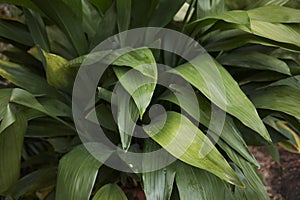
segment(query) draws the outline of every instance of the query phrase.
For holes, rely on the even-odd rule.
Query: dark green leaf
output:
[[[19,177],[20,173],[21,155],[24,135],[27,127],[27,119],[23,116],[21,112],[15,114],[16,119],[14,123],[5,129],[0,135],[0,161],[1,159],[0,168],[0,194],[6,193],[17,181]]]
[[[80,145],[75,148],[61,159],[59,165],[57,185],[56,194],[56,200],[64,200],[68,199],[77,200],[89,200],[92,190],[94,184],[97,176],[98,170],[101,165],[101,163],[96,159],[86,150],[84,146]]]
[[[119,32],[125,31],[128,30],[131,18],[131,0],[117,0],[116,3],[117,8],[118,22],[118,28]]]
[[[46,31],[45,25],[43,21],[43,20],[39,14],[34,12],[31,10],[24,8],[24,12],[27,24],[29,29],[32,36],[33,42],[34,40],[35,45],[38,45],[43,49],[48,52],[50,52],[50,45],[48,37]]]
[[[47,16],[57,24],[66,35],[76,51],[78,55],[82,55],[86,53],[88,49],[87,41],[85,37],[83,29],[81,25],[81,19],[76,15],[79,13],[74,13],[71,8],[66,5],[63,1],[57,0],[52,0],[51,3],[46,3],[42,1],[36,0],[32,0]]]

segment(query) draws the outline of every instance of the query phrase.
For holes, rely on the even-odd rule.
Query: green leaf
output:
[[[32,0],[47,16],[48,17],[55,22],[60,29],[64,32],[76,51],[78,55],[82,55],[86,53],[87,53],[88,48],[87,41],[85,37],[83,29],[81,25],[81,19],[76,15],[79,13],[74,13],[70,7],[62,1],[60,0],[52,0],[50,4],[45,4],[44,2],[37,0]]]
[[[255,20],[268,22],[275,23],[300,23],[300,11],[297,9],[274,5],[269,5],[271,6],[266,6],[247,11],[248,14],[251,20]],[[277,14],[280,13],[280,15]]]
[[[96,159],[87,151],[83,145],[79,145],[61,159],[59,164],[57,185],[56,194],[56,200],[64,200],[68,199],[77,200],[89,200],[92,190],[94,184],[97,176],[98,170],[101,165],[101,163]]]
[[[236,10],[232,11],[224,12],[218,15],[210,16],[199,19],[190,23],[186,28],[190,31],[194,30],[195,32],[196,33],[200,31],[203,27],[207,26],[211,26],[217,22],[217,21],[221,20],[225,22],[234,24],[241,25],[249,26],[250,24],[250,20],[248,14],[244,11],[239,11]]]
[[[295,26],[290,25],[286,24],[275,24],[268,22],[259,21],[255,20],[251,20],[251,33],[266,38],[279,42],[290,44],[293,44],[299,47],[300,45],[300,35],[299,30],[300,29]]]
[[[7,61],[1,60],[0,61],[0,75],[5,78],[11,82],[15,85],[25,89],[32,93],[36,95],[55,94],[57,94],[56,93],[55,89],[48,85],[48,84],[45,79],[21,66]]]
[[[299,101],[300,97],[300,91],[291,87],[287,86],[275,86],[273,87],[269,87],[265,89],[259,90],[257,92],[250,96],[251,101],[252,101],[257,108],[272,110],[283,112],[290,115],[295,117],[300,118],[300,109],[298,101]]]
[[[85,117],[88,119],[93,122],[97,123],[98,120],[100,124],[100,125],[107,129],[112,130],[110,131],[117,131],[116,121],[115,123],[112,113],[110,109],[107,105],[103,104],[101,104],[95,107],[96,111],[97,119],[93,119],[91,113],[90,113]]]
[[[50,104],[49,109],[46,103],[44,107],[41,103],[40,104],[37,100],[32,94],[24,90],[17,88],[13,88],[15,89],[4,89],[0,90],[0,95],[5,97],[4,98],[3,102],[2,100],[0,106],[0,116],[2,116],[5,110],[8,103],[15,103],[24,106],[28,108],[31,108],[47,115],[53,118],[67,126],[71,128],[71,129],[75,129],[73,127],[66,122],[62,120],[56,116],[58,114],[57,110],[53,108]],[[3,106],[5,107],[3,109],[2,105]]]
[[[46,30],[43,20],[39,14],[34,12],[31,10],[24,8],[24,12],[26,21],[29,29],[32,36],[33,42],[34,40],[35,45],[38,45],[43,49],[48,52],[50,52],[50,45]]]
[[[130,146],[135,126],[139,116],[139,111],[136,105],[130,96],[125,90],[123,87],[119,87],[119,88],[118,92],[116,96],[116,101],[113,97],[112,103],[113,101],[116,106],[117,104],[117,123],[121,140],[122,146],[123,149],[128,150]]]
[[[118,28],[119,32],[122,32],[128,30],[130,22],[131,14],[131,0],[117,0],[116,3],[118,19]]]
[[[45,67],[47,80],[48,84],[52,86],[57,89],[64,91],[70,94],[72,91],[73,86],[75,78],[76,72],[74,69],[67,67],[68,61],[64,58],[58,55],[46,52],[42,50],[41,49],[42,55],[40,55],[35,51],[39,51],[38,50],[37,48],[32,48],[29,52],[36,57],[40,59],[45,59]]]
[[[213,200],[228,199],[232,199],[232,194],[231,194],[229,185],[227,184],[216,176],[206,171],[199,169],[193,167],[180,162],[176,162],[176,183],[179,191],[180,199],[183,200],[199,199],[204,200]]]
[[[204,0],[198,0],[197,3],[196,11],[197,13],[197,19],[200,19],[207,16],[216,15],[224,12],[225,10],[225,0],[214,0],[210,1]]]
[[[224,115],[224,122],[217,120],[221,119],[215,116],[219,114],[218,112],[212,113],[212,105],[203,97],[197,94],[197,99],[198,109],[192,106],[196,102],[190,102],[190,98],[191,94],[186,94],[179,92],[174,91],[174,92],[166,94],[160,97],[161,100],[165,100],[173,103],[179,106],[185,110],[189,115],[209,129],[207,132],[210,134],[210,137],[214,138],[218,135],[220,135],[220,138],[228,144],[242,156],[250,162],[259,167],[259,165],[253,156],[249,151],[247,146],[240,133],[238,129],[235,125],[231,117],[227,115],[226,118]],[[182,90],[177,84],[174,88],[179,88],[179,91],[184,91],[182,87]],[[179,103],[176,97],[180,97],[181,101]],[[218,137],[214,140],[218,141]]]
[[[155,88],[157,80],[157,68],[155,59],[151,51],[151,50],[145,48],[134,50],[120,56],[114,61],[113,60],[113,65],[122,66],[126,66],[131,67],[135,70],[127,70],[123,67],[113,68],[119,80],[122,85],[128,92],[132,97],[138,108],[140,113],[140,117],[141,119],[152,98]]]
[[[20,175],[21,155],[24,135],[27,127],[27,119],[23,116],[21,112],[15,114],[16,119],[14,123],[5,129],[0,135],[0,161],[1,159],[0,168],[0,194],[5,194],[17,181]]]
[[[173,187],[173,184],[175,176],[175,170],[170,166],[169,166],[162,169],[159,169],[155,171],[143,173],[142,177],[143,181],[143,187],[145,194],[146,198],[149,200],[168,200],[170,199]],[[158,150],[159,146],[152,141],[148,140],[146,140],[144,150],[144,152],[152,152]],[[147,168],[149,164],[153,166],[155,168],[160,160],[156,158],[153,156],[151,160],[146,160],[145,163],[147,164]],[[143,163],[144,165],[144,160]]]
[[[268,195],[264,186],[254,167],[248,162],[243,158],[240,156],[224,142],[220,141],[218,144],[223,148],[221,149],[226,149],[226,153],[233,162],[239,167],[242,172],[242,178],[241,176],[239,177],[243,179],[243,181],[247,188],[243,189],[239,188],[235,188],[234,198],[232,199],[269,199]]]
[[[33,46],[34,44],[34,43],[30,34],[26,26],[20,22],[16,20],[12,19],[0,19],[0,36],[2,37],[26,46]]]
[[[77,132],[64,125],[56,120],[49,118],[37,118],[39,119],[35,119],[29,122],[28,128],[26,133],[26,137],[56,137],[69,136],[73,136],[77,134]]]
[[[105,14],[101,20],[96,28],[96,32],[94,36],[91,41],[90,45],[90,49],[93,49],[103,41],[109,37],[115,34],[116,34],[117,26],[117,15],[115,5],[114,3]]]
[[[225,68],[213,60],[209,55],[205,53],[191,61],[187,63],[175,68],[172,72],[176,73],[180,75],[199,90],[210,100],[219,107],[225,111],[231,114],[241,121],[242,123],[251,128],[257,132],[264,138],[268,141],[271,140],[269,135],[253,104],[251,102],[239,87],[237,83],[226,70]]]
[[[102,187],[101,187],[93,198],[93,200],[127,200],[127,198],[126,196],[119,186],[115,184],[107,184]]]
[[[36,191],[50,186],[54,187],[56,180],[57,173],[57,169],[53,167],[52,167],[44,169],[40,169],[28,174],[20,179],[15,185],[12,190],[10,190],[9,194],[16,199],[20,199],[19,198],[27,193],[36,192]]]
[[[267,46],[275,47],[279,47],[283,49],[296,52],[300,52],[300,48],[294,44],[290,44],[279,42],[274,41],[270,39],[265,38],[254,35],[247,34],[243,33],[244,34],[231,35],[228,37],[221,38],[217,40],[210,40],[208,44],[206,46],[205,44],[205,49],[209,51],[226,51],[241,47],[247,44],[257,44]],[[220,36],[223,34],[219,33],[217,34]]]
[[[8,127],[15,122],[16,118],[15,115],[15,111],[16,113],[14,106],[13,106],[9,104],[8,104],[6,108],[6,110],[1,123],[0,128],[0,134]]]
[[[296,89],[300,90],[300,75],[295,76],[284,79],[282,79],[271,84],[268,86],[289,86]]]
[[[98,10],[102,12],[102,13],[106,13],[106,11],[110,8],[112,4],[112,0],[87,0],[92,4],[98,8]]]
[[[171,112],[167,112],[166,120],[160,118],[154,119],[155,123],[145,126],[144,129],[149,136],[153,139],[171,154],[177,158],[191,165],[199,168],[204,169],[214,174],[224,180],[228,182],[240,186],[244,186],[242,184],[233,170],[229,165],[225,159],[205,135],[190,121],[184,116],[178,113],[169,111]]]
[[[250,52],[246,51],[244,52],[240,51],[236,51],[228,54],[225,54],[219,57],[218,60],[222,65],[226,65],[240,67],[253,69],[264,70],[269,70],[274,71],[285,74],[290,75],[290,70],[288,66],[285,62],[278,59],[272,56],[257,52]]]
[[[170,23],[175,15],[179,10],[185,2],[185,0],[179,0],[175,1],[171,0],[160,0],[155,9],[149,20],[148,26],[155,27],[163,27]],[[160,17],[163,16],[165,17]]]
[[[250,4],[248,3],[250,5],[247,5],[246,9],[248,9],[260,7],[264,7],[268,5],[277,5],[279,6],[277,7],[282,6],[290,1],[291,0],[259,0],[257,1],[256,1]]]

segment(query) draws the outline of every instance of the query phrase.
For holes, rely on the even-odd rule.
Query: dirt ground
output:
[[[263,175],[265,184],[269,195],[271,200],[300,200],[300,154],[291,153],[281,148],[279,149],[280,157],[280,165],[276,163],[268,153],[264,147],[251,147],[250,150],[254,155],[261,166],[259,173]]]

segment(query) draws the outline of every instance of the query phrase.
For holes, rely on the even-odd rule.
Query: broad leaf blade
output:
[[[256,93],[250,96],[250,98],[254,104],[257,108],[273,110],[283,112],[290,115],[295,117],[300,118],[300,109],[298,101],[299,101],[300,97],[300,91],[296,89],[292,88],[288,86],[276,86],[272,87],[269,87],[265,89],[257,91]]]
[[[167,112],[166,121],[164,122],[159,116],[156,122],[146,126],[144,128],[147,134],[151,136],[151,137],[171,154],[177,158],[191,165],[208,171],[215,174],[215,175],[228,182],[236,185],[243,186],[243,185],[237,177],[237,176],[225,159],[213,145],[199,129],[190,121],[184,116],[178,113],[174,112]],[[203,156],[203,150],[205,150],[207,154]]]
[[[113,64],[118,66],[122,66],[124,67],[113,68],[119,80],[122,85],[128,92],[132,97],[136,104],[139,110],[141,119],[143,115],[151,101],[155,88],[157,80],[157,68],[155,59],[152,54],[151,50],[144,48],[143,49],[139,49],[122,55],[115,60]],[[128,70],[123,66],[127,66],[133,68],[134,70]]]
[[[59,200],[73,199],[74,200],[88,200],[90,197],[94,183],[96,179],[99,167],[101,166],[101,163],[96,159],[86,150],[84,146],[80,145],[75,148],[61,159],[59,165],[57,185],[56,194],[56,199]]]
[[[176,183],[179,191],[180,199],[183,200],[199,199],[206,200],[232,199],[232,195],[229,189],[229,185],[217,177],[210,173],[206,171],[199,169],[193,167],[180,162],[176,162]]]
[[[247,51],[243,52],[239,51],[241,52],[234,52],[227,54],[221,56],[218,60],[222,65],[226,65],[240,67],[252,69],[265,70],[269,70],[274,71],[285,74],[290,75],[290,70],[288,66],[285,62],[278,59],[272,56],[257,52],[249,52]]]
[[[271,140],[269,135],[253,104],[251,102],[242,91],[239,87],[237,83],[226,70],[225,68],[216,62],[207,54],[204,54],[191,61],[176,68],[173,72],[180,75],[190,83],[198,89],[210,100],[215,104],[225,111],[231,114],[239,119],[243,123],[257,132],[264,137],[267,141]]]

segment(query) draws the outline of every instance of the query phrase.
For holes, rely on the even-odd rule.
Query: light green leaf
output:
[[[275,23],[300,23],[300,11],[297,9],[290,8],[276,5],[269,5],[271,6],[266,6],[247,11],[248,14],[251,20],[255,20],[268,22]],[[280,13],[280,15],[277,14]]]
[[[127,200],[127,198],[126,196],[119,186],[115,184],[107,184],[100,188],[96,194],[93,198],[93,200]]]
[[[139,116],[139,111],[136,105],[130,96],[125,90],[123,87],[119,87],[118,93],[116,96],[117,100],[113,98],[113,104],[117,105],[117,122],[122,145],[122,148],[126,150],[130,147],[131,140],[133,135],[134,129]]]
[[[250,96],[251,101],[252,101],[257,108],[272,110],[283,112],[290,115],[295,117],[300,118],[300,107],[298,102],[300,98],[300,91],[291,87],[287,86],[276,86],[272,87],[269,87],[265,89],[259,90],[257,92]]]
[[[209,200],[232,199],[232,193],[231,195],[229,184],[227,184],[216,176],[206,171],[199,169],[193,167],[180,162],[176,162],[176,183],[179,191],[180,199],[183,200],[199,199],[204,200]]]
[[[252,69],[265,70],[269,70],[274,71],[285,74],[290,75],[290,70],[288,66],[285,62],[278,59],[272,56],[257,52],[252,52],[244,51],[246,52],[239,51],[238,52],[234,52],[227,54],[225,54],[219,57],[218,60],[222,65],[226,65],[240,67]]]
[[[68,199],[77,200],[89,200],[92,190],[94,184],[97,176],[98,170],[101,165],[101,163],[96,159],[87,151],[83,145],[75,147],[72,151],[67,154],[61,159],[59,164],[57,185],[56,194],[56,200],[64,200]]]
[[[155,58],[153,56],[151,50],[144,48],[138,49],[122,55],[115,60],[113,64],[118,66],[122,66],[124,67],[113,68],[119,80],[122,85],[128,92],[132,97],[138,108],[140,113],[140,117],[141,119],[149,104],[154,92],[157,80],[157,70]],[[131,67],[135,70],[126,70],[125,66]]]
[[[28,52],[37,58],[44,62],[46,73],[47,80],[48,84],[52,86],[57,89],[70,93],[72,92],[72,90],[75,78],[76,72],[74,69],[67,67],[68,61],[64,58],[58,55],[50,53],[44,52],[46,51],[41,50],[42,55],[39,54],[39,49],[37,48],[33,48]]]
[[[259,165],[253,156],[249,151],[247,146],[240,133],[238,129],[235,125],[231,117],[227,115],[227,116],[223,115],[224,119],[221,119],[215,116],[219,114],[218,112],[212,113],[211,110],[213,107],[205,98],[201,96],[196,94],[197,98],[198,109],[192,106],[196,102],[188,102],[192,99],[189,98],[190,95],[173,92],[164,95],[160,97],[161,100],[165,100],[173,103],[179,106],[186,111],[189,115],[209,129],[208,133],[209,133],[212,138],[214,138],[218,135],[220,135],[220,138],[228,144],[242,156],[250,162],[259,167]],[[176,97],[181,97],[180,105]],[[183,92],[183,88],[178,90]],[[177,85],[174,87],[179,88],[179,86]],[[214,139],[218,142],[218,138]],[[222,117],[222,115],[218,115]]]
[[[169,166],[162,169],[159,169],[155,171],[143,173],[142,177],[143,181],[143,187],[147,200],[168,200],[170,199],[173,187],[174,177],[175,179],[175,170],[171,167],[173,166]],[[144,152],[152,152],[158,150],[159,146],[152,141],[150,140],[146,140],[144,148]],[[153,156],[152,159],[143,161],[147,166],[150,165],[154,168],[158,166],[157,165],[160,160],[157,158]]]
[[[299,30],[300,29],[295,26],[290,25],[286,24],[275,24],[268,22],[259,21],[255,20],[251,20],[251,32],[256,35],[273,40],[278,42],[292,44],[297,45],[299,48],[300,44],[300,35]]]
[[[269,135],[253,104],[251,102],[239,87],[237,83],[226,70],[225,68],[213,60],[209,55],[205,53],[191,61],[187,63],[175,68],[172,72],[176,73],[180,75],[199,90],[210,100],[215,104],[225,111],[231,114],[240,120],[244,124],[257,132],[261,135],[268,141],[271,140]]]
[[[149,136],[153,139],[171,154],[177,158],[191,165],[199,168],[204,169],[214,174],[224,180],[228,182],[240,186],[244,186],[242,184],[233,170],[229,165],[225,159],[205,135],[190,121],[184,116],[178,113],[169,111],[171,112],[167,112],[166,121],[165,121],[159,117],[155,119],[155,123],[145,126],[144,129]]]
[[[245,11],[239,11],[235,10],[233,11],[224,12],[218,15],[210,16],[202,18],[190,23],[186,28],[190,31],[194,30],[196,34],[198,32],[202,29],[202,28],[206,26],[210,26],[214,25],[217,21],[221,20],[225,22],[240,25],[250,26],[250,21],[248,15]]]
[[[27,121],[21,112],[15,114],[16,119],[14,123],[5,129],[0,135],[0,161],[1,159],[0,168],[0,194],[4,194],[16,183],[18,179],[20,174],[21,156],[24,135],[27,127]]]

